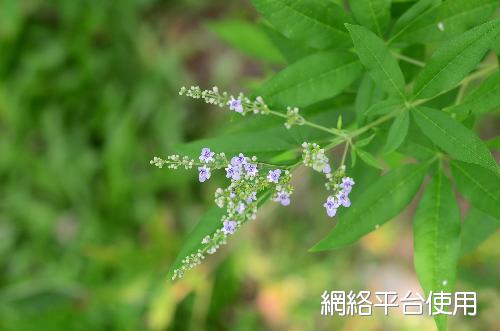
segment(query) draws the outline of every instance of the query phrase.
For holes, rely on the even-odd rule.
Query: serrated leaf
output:
[[[348,48],[351,44],[350,39],[343,25],[346,22],[352,22],[351,15],[341,7],[332,2],[319,0],[252,0],[253,4],[260,13],[279,31],[285,36],[291,39],[297,40],[312,47],[321,49],[330,48]]]
[[[423,195],[416,213],[413,225],[414,241],[414,262],[417,275],[425,293],[442,291],[447,292],[453,292],[456,276],[457,264],[460,251],[460,212],[450,184],[442,170],[438,170]],[[446,315],[436,315],[435,320],[439,330],[446,330]]]
[[[351,207],[339,210],[338,223],[332,231],[323,239],[310,249],[313,251],[318,251],[339,248],[351,244],[399,214],[411,201],[414,197],[423,180],[427,168],[427,164],[421,164],[417,165],[407,165],[397,168],[391,170],[368,187],[361,188],[365,190],[359,195],[357,199],[353,199]]]
[[[453,37],[473,27],[485,22],[493,13],[495,9],[500,3],[498,0],[455,0],[451,1],[445,1],[440,5],[436,6],[429,10],[425,11],[406,24],[397,32],[393,36],[388,43],[397,43],[401,42],[410,43],[424,43],[442,41]]]
[[[361,81],[360,85],[356,94],[355,103],[355,108],[357,120],[358,123],[363,123],[366,117],[365,113],[371,106],[377,103],[383,99],[384,93],[373,81],[370,75],[366,73],[363,77]]]
[[[220,38],[235,48],[250,56],[273,63],[284,63],[284,59],[281,54],[271,42],[265,32],[257,25],[241,20],[228,19],[228,20],[210,22],[207,24],[210,30],[217,34]]]
[[[496,174],[478,166],[457,161],[452,161],[451,164],[452,171],[458,188],[461,194],[474,206],[478,209],[499,219],[500,219],[500,177]]]
[[[500,227],[500,220],[482,212],[475,208],[471,207],[462,225],[462,237],[461,254],[463,255],[473,251],[490,236],[494,234]]]
[[[390,14],[391,0],[349,0],[349,3],[354,16],[358,22],[378,35],[382,37],[390,21]]]
[[[387,92],[400,98],[405,100],[405,83],[403,75],[399,66],[396,60],[392,55],[390,51],[386,46],[383,40],[378,37],[372,32],[361,26],[346,24],[352,38],[356,52],[364,66],[368,69],[370,74],[376,83]]]
[[[371,154],[359,148],[356,148],[356,152],[361,159],[368,165],[377,169],[383,169],[375,157]]]
[[[485,53],[491,46],[493,41],[500,31],[500,18],[483,24],[464,33],[446,42],[434,53],[432,57],[416,79],[413,90],[413,99],[418,99],[429,98],[454,87],[480,62]]]
[[[283,70],[261,86],[261,87],[255,94],[263,97],[270,106],[284,109],[288,106],[304,107],[312,104],[338,95],[356,79],[362,71],[362,67],[355,55],[344,51],[327,51],[314,54],[306,57],[294,63]]]
[[[405,110],[399,115],[395,118],[391,127],[389,131],[386,143],[384,147],[384,153],[390,153],[396,150],[403,142],[407,134],[410,121],[410,117],[409,112]]]
[[[491,154],[483,142],[475,134],[460,123],[451,118],[447,113],[430,108],[422,107],[416,107],[412,111],[415,121],[424,134],[434,143],[451,156],[459,160],[480,165],[497,172],[497,165]]]
[[[489,77],[477,88],[472,92],[468,94],[460,104],[445,109],[451,113],[463,115],[465,116],[471,114],[481,115],[490,111],[496,111],[500,110],[500,71],[498,71]]]

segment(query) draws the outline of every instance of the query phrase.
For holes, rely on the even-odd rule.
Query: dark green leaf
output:
[[[390,19],[390,12],[391,0],[349,0],[349,3],[354,16],[357,21],[364,26],[374,32],[378,35],[382,37],[389,23]]]
[[[425,191],[416,213],[413,226],[414,230],[414,262],[417,275],[425,293],[442,291],[447,292],[452,292],[454,288],[457,269],[457,263],[460,251],[460,212],[450,184],[442,170],[438,170],[431,182]],[[435,320],[439,330],[446,330],[446,315],[436,315]]]
[[[403,142],[407,134],[410,121],[410,117],[409,112],[405,110],[399,115],[395,119],[389,131],[389,132],[384,150],[385,153],[389,153],[395,151]]]
[[[447,153],[456,159],[470,163],[474,163],[497,172],[497,165],[491,154],[483,142],[475,134],[460,123],[451,118],[447,113],[430,108],[418,107],[412,110],[416,123],[425,135],[433,142]]]
[[[454,87],[473,69],[491,46],[493,41],[500,31],[500,19],[498,19],[484,24],[468,31],[450,40],[442,45],[434,54],[420,74],[417,76],[413,90],[413,99],[418,99],[429,98]]]
[[[275,47],[281,52],[282,56],[286,58],[287,62],[292,63],[309,55],[313,53],[317,52],[317,50],[300,44],[299,42],[290,39],[286,37],[271,27],[267,25],[263,25],[262,27],[265,32],[269,37]]]
[[[461,194],[474,206],[478,209],[493,216],[494,217],[500,220],[500,177],[494,173],[477,166],[457,161],[452,161],[451,166],[456,183]]]
[[[402,108],[403,104],[400,100],[396,100],[390,99],[388,100],[384,100],[377,103],[376,103],[366,110],[365,115],[365,116],[369,117],[367,116],[383,115]]]
[[[393,29],[393,35],[396,36],[404,29],[409,26],[415,21],[417,20],[429,10],[437,5],[441,4],[441,0],[419,0],[403,14],[399,18],[395,23]]]
[[[341,7],[330,1],[314,0],[251,0],[258,11],[284,35],[291,39],[297,40],[309,46],[322,49],[334,47],[337,48],[345,48],[351,45],[350,39],[343,25],[346,22],[352,22],[351,15]]]
[[[400,30],[390,39],[389,43],[399,42],[414,43],[424,43],[442,41],[453,37],[479,24],[483,23],[489,18],[500,3],[498,0],[455,0],[451,1],[445,1],[440,5],[436,6],[429,10],[423,12],[407,23],[405,22],[399,24]]]
[[[365,74],[362,79],[356,95],[355,104],[355,109],[358,123],[363,123],[365,117],[365,112],[373,105],[382,100],[384,93],[373,81],[369,74]]]
[[[355,55],[342,51],[329,51],[311,55],[296,62],[286,68],[277,74],[263,85],[255,94],[262,96],[267,103],[273,107],[284,108],[291,106],[304,107],[312,104],[335,96],[339,94],[355,80],[361,72],[362,67]]]
[[[383,40],[378,37],[372,32],[361,26],[346,24],[346,26],[349,31],[355,47],[357,54],[364,66],[368,69],[370,74],[376,83],[387,92],[400,98],[405,100],[405,83],[403,75],[399,66],[396,60],[392,55],[390,51],[386,46]]]
[[[339,248],[351,244],[399,214],[411,201],[414,197],[426,173],[427,164],[420,164],[418,165],[408,165],[393,169],[369,186],[361,189],[365,190],[355,199],[353,199],[351,207],[339,211],[339,221],[335,228],[323,239],[314,246],[311,250],[316,251]]]

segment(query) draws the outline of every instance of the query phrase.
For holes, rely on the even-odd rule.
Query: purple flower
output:
[[[239,113],[243,113],[243,107],[241,101],[242,100],[236,99],[235,100],[232,96],[231,99],[228,103],[230,110],[232,110]]]
[[[211,175],[210,168],[209,168],[205,166],[201,166],[203,167],[198,167],[199,173],[199,180],[200,182],[204,182],[209,179]]]
[[[241,166],[245,164],[246,164],[246,158],[241,152],[239,155],[232,158],[231,160],[231,164],[234,166]]]
[[[240,180],[241,178],[242,172],[241,167],[233,166],[230,165],[226,168],[225,169],[227,173],[226,176],[227,178],[231,178],[236,181]]]
[[[245,170],[248,176],[253,177],[257,175],[258,173],[257,165],[248,163],[244,165]]]
[[[323,169],[323,173],[328,174],[331,172],[331,168],[329,164],[326,164]]]
[[[256,196],[256,192],[252,192],[246,199],[247,204],[248,203],[252,203],[250,202],[255,201],[257,200]]]
[[[284,191],[280,191],[282,192],[278,192],[276,196],[273,200],[277,202],[279,202],[284,206],[288,206],[290,203],[290,194]]]
[[[244,203],[240,202],[237,208],[236,209],[236,210],[238,214],[242,214],[245,210],[246,207]]]
[[[337,194],[338,201],[341,205],[347,208],[350,207],[351,203],[350,199],[348,197],[348,193],[343,191],[340,191],[338,195]]]
[[[208,163],[209,162],[214,161],[214,159],[213,157],[215,153],[213,152],[208,148],[203,148],[200,155],[199,160],[202,162]]]
[[[270,170],[267,177],[269,183],[270,182],[278,183],[279,177],[280,179],[281,171],[280,169],[275,169],[277,170]]]
[[[342,183],[339,185],[341,186],[343,191],[347,193],[351,192],[352,188],[352,187],[355,183],[353,179],[349,177],[345,177],[343,178],[342,179]]]
[[[235,232],[237,224],[237,222],[235,221],[229,220],[231,221],[224,221],[223,224],[222,232],[227,235],[229,234],[233,234]]]
[[[338,201],[333,196],[329,196],[324,204],[324,206],[326,209],[327,213],[329,217],[333,217],[336,215],[337,209],[340,205]]]

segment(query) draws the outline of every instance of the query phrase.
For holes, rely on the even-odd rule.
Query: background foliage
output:
[[[321,181],[305,172],[295,175],[301,178],[294,199],[302,202],[285,211],[269,206],[231,242],[231,256],[226,249],[180,282],[168,283],[165,275],[188,232],[211,203],[216,182],[200,188],[194,172],[171,172],[152,169],[147,161],[156,153],[170,154],[175,144],[203,137],[232,137],[232,146],[244,145],[256,127],[269,137],[284,136],[269,153],[275,154],[302,143],[301,133],[285,139],[280,121],[264,123],[258,120],[244,122],[209,107],[177,98],[178,86],[195,82],[209,86],[215,82],[234,91],[255,88],[276,70],[313,52],[313,48],[329,48],[318,38],[298,47],[265,24],[249,24],[258,19],[252,5],[242,1],[68,1],[4,0],[0,2],[0,324],[1,330],[230,330],[304,330],[349,329],[420,330],[434,327],[431,318],[406,318],[395,312],[389,317],[335,319],[319,317],[320,294],[326,289],[419,290],[413,267],[410,216],[414,215],[414,203],[406,212],[361,240],[359,244],[338,251],[312,254],[306,251],[332,227],[318,206],[323,194]],[[498,226],[487,204],[482,210],[470,209],[461,199],[462,214],[467,214],[462,231],[475,234],[463,243],[456,288],[479,291],[479,317],[449,319],[450,330],[498,330],[496,310],[500,303],[497,285],[498,233],[482,243]],[[356,111],[363,113],[369,105],[351,93],[313,108],[307,98],[292,91],[272,101],[278,105],[293,98],[316,121],[335,123],[339,114],[326,111],[338,106],[346,121],[353,120],[351,109],[341,107],[356,101]],[[474,165],[457,162],[451,165],[459,186],[468,187],[469,173],[488,184]],[[492,113],[473,124],[486,140],[498,134],[498,114]],[[427,25],[417,23],[394,38],[395,44],[416,36],[435,43]],[[361,16],[351,17],[376,31],[383,31],[389,18]],[[466,106],[476,109],[483,92],[479,89],[467,94],[455,113],[467,112]],[[355,168],[360,183],[373,181],[378,173],[359,161]],[[380,93],[367,75],[359,81],[363,92],[380,101]],[[445,21],[447,37],[464,31],[471,25]],[[390,13],[396,18],[413,3],[395,0]],[[390,166],[400,164],[402,156],[397,153],[388,153],[382,162]],[[403,81],[415,76],[415,68],[402,63]],[[455,97],[456,91],[437,100],[434,107]],[[199,151],[199,142],[182,146],[187,151]],[[426,50],[415,44],[410,52],[424,56]],[[475,18],[480,20],[486,9],[478,7]],[[324,89],[326,99],[337,92]],[[322,52],[325,63],[332,56]],[[360,70],[354,65],[345,67],[353,71]],[[494,85],[497,74],[487,81]],[[372,143],[384,147],[384,140]]]

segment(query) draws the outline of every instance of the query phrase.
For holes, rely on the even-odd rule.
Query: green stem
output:
[[[397,58],[404,61],[415,65],[421,67],[425,67],[425,63],[407,56],[401,54],[396,52],[392,52],[393,55]]]

